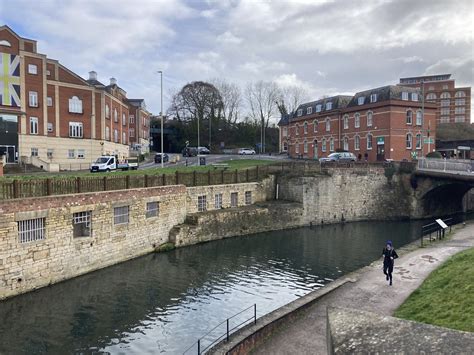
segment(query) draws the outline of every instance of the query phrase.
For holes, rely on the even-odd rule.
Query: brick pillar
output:
[[[3,176],[3,164],[4,163],[0,162],[0,177]]]

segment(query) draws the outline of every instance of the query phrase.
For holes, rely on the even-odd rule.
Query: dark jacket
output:
[[[396,252],[393,248],[389,250],[385,247],[384,248],[382,254],[384,257],[384,264],[389,264],[393,262],[394,261],[390,258],[393,257],[393,259],[399,258]]]

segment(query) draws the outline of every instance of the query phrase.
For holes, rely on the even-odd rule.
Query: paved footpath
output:
[[[448,240],[432,244],[425,248],[419,248],[404,254],[403,248],[398,251],[400,258],[396,260],[393,281],[393,286],[389,286],[382,271],[382,258],[358,272],[347,275],[354,282],[349,282],[322,298],[307,310],[304,315],[293,322],[283,327],[258,348],[254,350],[251,354],[327,354],[326,331],[326,306],[351,308],[373,312],[383,315],[391,315],[405,300],[414,290],[418,288],[426,277],[452,255],[474,246],[474,221],[463,227],[460,226]]]

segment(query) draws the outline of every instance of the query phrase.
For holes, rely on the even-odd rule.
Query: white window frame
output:
[[[197,206],[198,212],[203,212],[207,211],[207,195],[199,195],[197,198]]]
[[[327,143],[326,138],[323,138],[322,141],[321,151],[324,152],[328,151],[327,150]]]
[[[455,116],[455,122],[465,122],[466,118],[465,120],[465,116]],[[449,117],[446,117],[447,121],[445,122],[449,122]]]
[[[84,131],[82,122],[69,122],[69,137],[72,138],[83,138],[84,135],[83,134]]]
[[[426,95],[426,99],[427,101],[430,100],[436,100],[437,98],[436,94],[434,93],[429,93]]]
[[[118,131],[117,129],[114,129],[114,142],[117,143],[119,142],[119,138]]]
[[[417,150],[422,149],[422,138],[421,133],[417,133],[415,137],[415,144],[416,142],[415,146]]]
[[[314,120],[313,121],[313,131],[314,133],[318,132],[318,120],[316,119]]]
[[[411,93],[411,100],[414,101],[418,101],[418,94],[416,93]]]
[[[33,135],[38,135],[39,130],[38,117],[30,117],[30,134]]]
[[[68,149],[68,159],[75,159],[75,149]]]
[[[412,125],[413,123],[413,111],[410,109],[406,111],[406,124],[408,125]]]
[[[307,114],[312,114],[312,107],[311,106],[307,108]]]
[[[285,127],[283,127],[282,131],[282,135],[283,137],[287,137],[288,133],[288,129],[285,125]]]
[[[51,159],[53,158],[54,150],[55,149],[48,148],[47,151],[47,158]]]
[[[308,132],[308,122],[305,121],[303,125],[304,130],[304,134],[307,134]]]
[[[408,101],[409,97],[409,93],[407,92],[402,92],[402,100],[407,101]]]
[[[465,107],[461,106],[459,107],[455,107],[455,114],[465,114]]]
[[[371,94],[370,97],[370,103],[375,103],[377,100],[377,94]]]
[[[72,113],[76,113],[81,114],[83,113],[83,109],[82,100],[78,98],[80,97],[74,96],[72,96],[69,100],[69,112]]]
[[[223,207],[223,194],[221,193],[216,193],[214,197],[214,205],[215,209],[222,209]]]
[[[360,150],[360,136],[356,135],[354,138],[354,150],[358,150],[356,151]]]
[[[368,111],[366,115],[367,127],[369,127],[373,126],[373,113],[372,111]]]
[[[442,99],[440,102],[440,106],[443,107],[449,107],[450,105],[450,100],[448,99]]]
[[[114,225],[121,225],[128,224],[130,220],[130,206],[126,205],[127,206],[114,207],[113,216]]]
[[[332,136],[329,140],[329,150],[330,152],[334,152],[335,148],[335,141],[333,137]]]
[[[299,144],[298,140],[295,144],[295,153],[298,154],[300,153],[300,150],[299,147],[300,149]]]
[[[365,97],[364,96],[360,96],[359,98],[358,96],[358,105],[363,105],[365,101]]]
[[[413,141],[413,135],[411,133],[407,133],[406,136],[406,149],[410,149],[410,150],[412,149]]]
[[[135,119],[134,115],[129,115],[129,118],[130,124],[134,124],[135,123]]]
[[[326,118],[325,122],[326,128],[326,132],[330,132],[331,131],[331,127],[330,118]]]
[[[124,130],[122,133],[122,144],[126,144],[126,133]]]
[[[46,239],[45,238],[46,230],[45,225],[46,227],[46,217],[41,217],[43,218],[38,218],[25,220],[17,221],[18,233],[19,243],[27,243]]]
[[[299,134],[299,126],[298,122],[295,126],[295,135],[298,136]]]
[[[49,97],[48,95],[47,100],[47,105],[48,107],[52,107],[53,106],[53,102],[52,97]]]
[[[85,211],[73,213],[72,223],[73,225],[73,238],[86,238],[92,236],[92,211]],[[78,233],[81,231],[86,233]]]
[[[38,97],[38,93],[34,91],[29,91],[29,107],[39,107]]]
[[[332,110],[332,102],[327,102],[326,105],[326,110]]]
[[[459,98],[455,99],[455,106],[464,106],[466,102],[465,98]]]
[[[118,122],[118,112],[116,108],[114,108],[114,114],[113,112],[114,116],[114,122]]]
[[[416,124],[417,126],[421,126],[423,125],[423,121],[422,112],[421,110],[417,110],[416,115]]]
[[[31,156],[34,157],[38,157],[39,152],[38,149],[39,148],[36,148],[32,147],[31,150]]]
[[[302,116],[303,112],[303,110],[302,109],[298,109],[297,111],[297,115],[298,117]]]
[[[28,74],[37,75],[38,73],[38,69],[37,65],[33,64],[28,64]]]
[[[448,92],[443,92],[442,94],[441,92],[440,98],[443,99],[449,99],[451,98],[451,94]]]
[[[457,91],[455,94],[455,98],[464,98],[466,97],[466,93],[463,91]]]
[[[306,154],[308,153],[308,144],[306,138],[303,143],[303,153]]]
[[[129,137],[135,137],[135,130],[134,128],[130,128],[129,131]]]
[[[343,116],[343,129],[349,129],[349,114],[348,116],[347,114]]]
[[[105,107],[105,114],[106,118],[110,118],[110,108],[108,104],[106,104]]]
[[[354,118],[354,127],[356,128],[360,128],[360,115],[359,113],[355,113]]]
[[[109,141],[110,141],[110,129],[107,125],[105,128],[105,139]]]
[[[84,159],[85,157],[85,150],[83,149],[78,149],[77,152],[77,158],[80,159]]]
[[[322,106],[323,105],[319,104],[317,105],[316,106],[316,112],[321,112],[322,108]]]
[[[349,139],[348,137],[344,137],[343,142],[343,149],[346,151],[350,150],[349,149]]]
[[[367,138],[366,149],[368,150],[372,150],[373,146],[373,135],[369,133],[368,135],[367,133],[366,140]]]

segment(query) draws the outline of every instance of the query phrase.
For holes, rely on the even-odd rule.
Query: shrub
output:
[[[426,155],[426,158],[432,158],[441,159],[442,157],[441,153],[437,151],[433,152],[431,152]]]
[[[170,242],[162,244],[156,248],[156,251],[159,252],[164,252],[169,251],[175,249],[175,245],[173,243]]]

